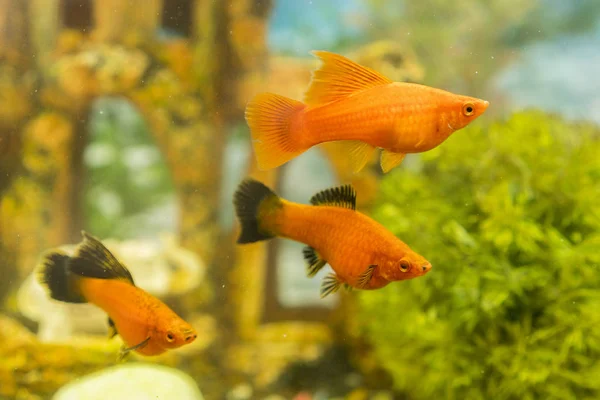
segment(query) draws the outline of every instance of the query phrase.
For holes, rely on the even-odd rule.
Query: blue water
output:
[[[498,87],[508,95],[514,108],[520,108],[528,106],[534,106],[561,114],[570,118],[591,120],[600,123],[600,81],[598,77],[600,70],[600,26],[592,33],[577,37],[563,37],[548,43],[539,44],[525,49],[522,60],[501,73],[498,78]]]
[[[495,88],[508,98],[511,109],[518,109],[531,106],[558,113],[570,118],[590,120],[600,123],[600,81],[596,78],[600,70],[600,23],[596,29],[589,33],[577,36],[563,36],[548,42],[543,42],[516,50],[521,56],[517,62],[498,74],[494,79]],[[268,43],[271,49],[275,52],[305,56],[313,49],[330,49],[345,39],[358,43],[364,40],[359,24],[354,23],[356,18],[368,18],[368,11],[362,0],[278,0],[275,5],[270,23]],[[553,13],[563,13],[565,4],[559,1],[554,2],[550,1],[547,6],[555,8]],[[572,2],[569,7],[577,7]]]
[[[274,6],[270,22],[268,44],[273,51],[303,56],[308,56],[309,51],[317,49],[329,49],[343,38],[358,40],[361,33],[357,24],[351,23],[351,19],[365,13],[366,9],[361,0],[277,0]]]

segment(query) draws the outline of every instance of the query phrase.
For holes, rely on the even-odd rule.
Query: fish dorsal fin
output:
[[[316,105],[323,104],[338,100],[352,94],[365,89],[392,83],[390,79],[369,68],[360,65],[340,55],[325,51],[313,51],[312,53],[322,61],[322,65],[318,69],[313,72],[311,83],[305,95],[304,101],[309,105]]]
[[[381,156],[380,165],[383,172],[386,173],[398,165],[402,162],[406,155],[407,154],[401,153],[396,153],[385,150],[383,150]]]
[[[84,277],[104,279],[119,279],[134,284],[133,278],[125,266],[119,262],[113,254],[96,238],[83,231],[82,232],[84,240],[78,247],[70,263],[70,269],[73,273]]]
[[[354,210],[356,209],[356,193],[352,185],[344,185],[338,187],[330,188],[322,191],[316,194],[310,199],[310,203],[315,206],[330,206],[346,208]]]

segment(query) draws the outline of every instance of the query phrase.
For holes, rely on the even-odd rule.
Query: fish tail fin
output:
[[[280,198],[270,189],[261,182],[251,179],[245,179],[238,187],[234,195],[234,203],[235,211],[241,225],[241,231],[237,241],[240,244],[251,243],[269,239],[275,237],[277,233],[267,230],[262,223],[262,219],[266,212],[271,212],[276,209],[283,206]]]
[[[78,277],[71,272],[70,267],[71,257],[58,251],[50,251],[43,256],[38,272],[38,279],[41,284],[48,289],[51,298],[59,301],[71,303],[83,303],[87,302],[78,289],[77,281]]]
[[[308,149],[298,144],[294,134],[291,122],[292,117],[305,107],[304,103],[271,93],[261,93],[249,102],[246,108],[245,117],[251,132],[253,146],[259,168],[263,170],[275,168],[289,161]]]

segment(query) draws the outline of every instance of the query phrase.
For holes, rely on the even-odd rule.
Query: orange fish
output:
[[[402,162],[406,154],[424,152],[438,146],[455,131],[464,127],[484,113],[490,103],[479,99],[455,94],[442,90],[417,84],[394,82],[371,69],[361,66],[342,56],[324,51],[313,51],[322,62],[321,67],[314,72],[304,103],[271,93],[258,94],[247,106],[245,116],[251,131],[253,145],[258,165],[263,170],[278,167],[317,144],[333,141],[344,141],[355,173],[361,170],[371,158],[376,148],[383,148],[380,165],[383,171],[387,172]]]
[[[356,196],[353,186],[347,185],[328,189],[318,193],[311,198],[311,206],[290,202],[280,198],[266,186],[258,181],[247,179],[240,184],[234,196],[234,203],[237,216],[241,224],[241,232],[237,242],[243,244],[269,239],[276,236],[288,238],[306,244],[304,255],[307,262],[307,275],[312,278],[327,262],[335,272],[328,274],[322,283],[320,291],[322,298],[337,291],[343,284],[348,289],[377,289],[385,286],[394,281],[410,279],[426,274],[431,268],[431,264],[423,257],[410,249],[407,245],[378,223],[365,215],[355,210]]]
[[[58,251],[50,251],[44,256],[39,273],[39,281],[49,289],[50,295],[53,299],[70,303],[92,303],[104,310],[108,314],[109,336],[120,335],[124,342],[119,358],[123,357],[132,351],[148,356],[158,355],[169,349],[177,348],[194,341],[197,335],[193,327],[178,316],[166,305],[156,298],[136,286],[130,273],[99,240],[83,231],[84,240],[77,248],[72,257]]]

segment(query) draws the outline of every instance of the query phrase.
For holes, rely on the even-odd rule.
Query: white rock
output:
[[[155,364],[137,363],[128,363],[109,368],[81,378],[64,386],[54,395],[53,400],[104,400],[108,399],[115,400],[203,400],[203,396],[193,379],[188,375],[176,369]]]

